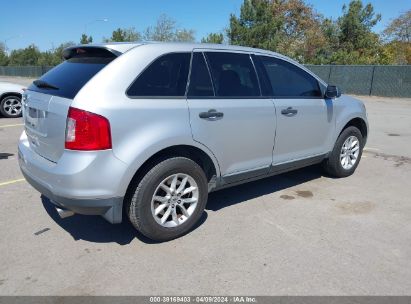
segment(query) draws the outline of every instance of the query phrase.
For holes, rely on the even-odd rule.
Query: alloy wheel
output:
[[[3,108],[6,113],[11,116],[18,116],[21,114],[22,108],[21,102],[20,99],[16,98],[9,98],[5,100],[3,104]]]
[[[152,198],[151,207],[152,214],[157,223],[164,227],[170,228],[179,226],[186,221],[192,215],[196,208],[198,203],[199,195],[198,185],[190,175],[182,173],[177,173],[165,178],[157,187]]]
[[[357,162],[360,150],[360,143],[357,137],[355,136],[351,136],[347,138],[342,146],[340,154],[340,162],[342,166],[345,170],[350,170],[356,163]]]

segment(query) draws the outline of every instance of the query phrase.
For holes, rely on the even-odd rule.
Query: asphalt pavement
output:
[[[361,97],[366,102],[371,130],[368,143],[359,167],[353,176],[341,179],[326,178],[317,166],[307,168],[213,193],[200,223],[191,233],[179,239],[164,243],[154,243],[137,234],[128,222],[113,226],[100,217],[77,215],[61,220],[52,205],[27,183],[23,180],[17,164],[17,142],[23,128],[21,119],[0,119],[0,295],[249,295],[411,295],[411,99]]]

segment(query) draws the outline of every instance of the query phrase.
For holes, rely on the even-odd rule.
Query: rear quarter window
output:
[[[181,97],[185,96],[186,89],[189,69],[191,57],[191,53],[169,53],[158,58],[147,67],[130,86],[126,92],[128,96],[132,98],[147,97]]]

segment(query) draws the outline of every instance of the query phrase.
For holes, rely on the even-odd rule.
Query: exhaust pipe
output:
[[[63,219],[74,215],[75,213],[73,211],[69,210],[63,209],[56,207],[56,209],[60,217],[61,218]]]

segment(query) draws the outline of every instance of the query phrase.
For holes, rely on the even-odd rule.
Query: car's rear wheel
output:
[[[0,103],[0,111],[3,116],[9,118],[13,118],[20,117],[22,113],[22,107],[21,98],[18,96],[8,96],[4,98],[3,98]]]
[[[175,157],[163,161],[154,166],[141,180],[132,191],[133,194],[126,206],[128,215],[131,222],[136,229],[148,238],[158,241],[167,241],[181,236],[190,231],[199,220],[204,210],[207,201],[208,193],[207,180],[203,171],[199,165],[192,160],[182,157]]]
[[[343,130],[339,136],[331,153],[328,158],[324,161],[323,166],[326,172],[330,175],[336,177],[345,177],[353,174],[357,167],[360,161],[362,153],[364,142],[363,137],[359,129],[353,126],[350,126]]]

